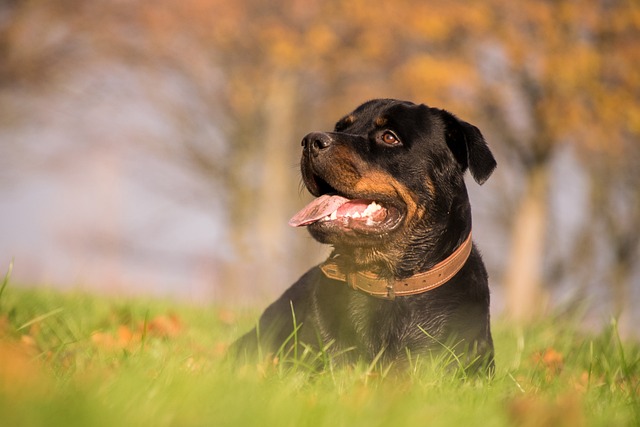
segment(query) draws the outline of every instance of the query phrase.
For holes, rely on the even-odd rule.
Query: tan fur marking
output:
[[[375,121],[375,125],[378,127],[382,127],[386,125],[388,121],[387,118],[383,117],[378,117]]]
[[[373,170],[363,175],[361,179],[355,184],[354,189],[357,194],[375,194],[388,195],[392,197],[399,197],[405,204],[407,208],[407,221],[410,222],[417,216],[421,216],[424,212],[423,208],[418,206],[416,202],[416,196],[400,182],[390,175],[382,171],[377,170]]]
[[[427,190],[432,197],[435,197],[436,193],[436,189],[434,183],[430,180],[432,179],[427,178],[426,180],[426,184]]]

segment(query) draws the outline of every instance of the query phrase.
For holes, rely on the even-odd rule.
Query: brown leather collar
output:
[[[403,280],[386,279],[380,278],[374,272],[362,271],[346,274],[341,272],[337,262],[332,257],[319,266],[327,278],[348,283],[354,290],[359,290],[375,297],[392,300],[397,296],[404,296],[417,294],[429,291],[442,285],[451,279],[465,264],[470,254],[472,247],[472,241],[471,232],[467,238],[449,257],[442,261],[426,272],[419,273]]]

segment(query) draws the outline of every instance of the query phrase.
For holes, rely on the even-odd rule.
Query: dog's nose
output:
[[[302,141],[302,145],[304,148],[316,153],[327,148],[331,145],[333,141],[330,135],[320,132],[312,132],[305,136]]]

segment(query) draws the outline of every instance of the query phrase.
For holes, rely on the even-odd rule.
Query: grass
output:
[[[499,320],[493,323],[498,368],[493,379],[464,377],[419,360],[402,372],[375,363],[335,368],[326,352],[293,354],[237,367],[225,358],[225,349],[232,340],[251,327],[258,313],[233,311],[220,307],[196,307],[163,301],[111,299],[82,294],[63,294],[45,290],[24,290],[0,285],[0,426],[138,426],[388,426],[419,425],[440,426],[479,425],[487,426],[640,425],[639,381],[640,345],[620,339],[615,322],[598,334],[586,335],[577,331],[576,323],[562,318],[551,318],[521,330]],[[307,359],[321,359],[326,367],[321,373],[307,368]]]

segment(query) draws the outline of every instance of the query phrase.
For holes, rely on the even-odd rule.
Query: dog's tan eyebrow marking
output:
[[[335,125],[335,130],[338,131],[342,130],[354,123],[356,119],[354,115],[353,114],[349,114],[337,122],[336,127]]]
[[[388,121],[389,120],[385,117],[379,117],[375,120],[374,124],[378,127],[382,127],[386,125]]]

